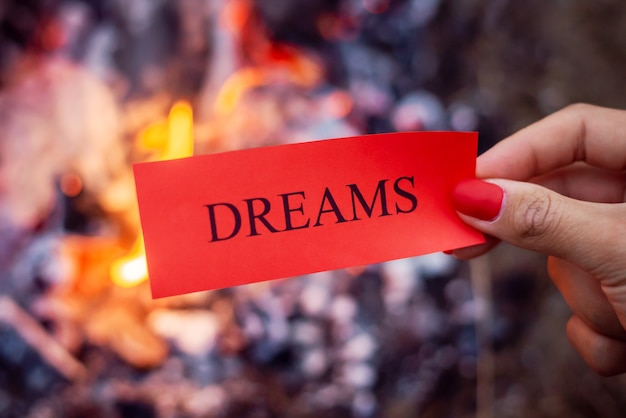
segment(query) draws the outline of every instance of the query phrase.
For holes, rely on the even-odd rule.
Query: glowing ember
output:
[[[143,131],[139,139],[140,144],[149,147],[159,147],[161,152],[159,159],[164,160],[188,157],[193,155],[194,140],[193,135],[193,114],[191,106],[185,102],[177,102],[171,108],[166,126],[158,122],[150,126]],[[110,274],[111,279],[116,285],[126,288],[135,286],[145,281],[148,277],[147,265],[146,260],[143,236],[141,232],[129,254],[117,260],[111,265]]]
[[[69,197],[74,197],[78,196],[81,192],[83,187],[83,183],[81,178],[75,173],[71,172],[63,175],[60,180],[60,187],[63,194]]]

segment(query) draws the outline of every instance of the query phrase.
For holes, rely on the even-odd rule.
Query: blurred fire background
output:
[[[587,369],[566,342],[564,327],[569,310],[548,280],[541,256],[504,246],[475,264],[459,263],[443,254],[154,301],[150,297],[130,166],[134,162],[365,133],[411,130],[479,130],[481,152],[516,130],[572,102],[626,108],[626,6],[619,0],[524,1],[492,0],[2,0],[0,14],[0,417],[313,417],[322,414],[328,417],[621,417],[626,409],[625,378],[599,378]]]

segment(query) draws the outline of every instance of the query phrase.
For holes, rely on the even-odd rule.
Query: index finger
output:
[[[476,174],[480,178],[504,178],[525,181],[581,160],[590,165],[609,170],[626,170],[626,111],[581,104],[570,106],[539,121],[503,140],[478,158]]]

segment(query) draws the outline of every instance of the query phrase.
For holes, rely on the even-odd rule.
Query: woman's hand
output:
[[[549,255],[549,274],[573,311],[573,315],[567,326],[568,337],[586,362],[599,374],[608,375],[626,372],[626,203],[626,111],[602,108],[586,105],[574,105],[552,115],[505,139],[480,157],[477,162],[477,177],[489,180],[466,180],[457,185],[454,194],[455,206],[464,221],[488,235],[488,243],[457,250],[453,253],[462,260],[484,254],[500,240]]]

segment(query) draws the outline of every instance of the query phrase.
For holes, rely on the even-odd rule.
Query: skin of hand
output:
[[[523,248],[548,254],[548,273],[574,313],[567,325],[567,334],[572,344],[590,367],[602,376],[626,373],[626,202],[626,111],[579,104],[570,106],[510,136],[479,157],[477,161],[477,179],[465,180],[457,185],[452,198],[460,217],[468,224],[487,235],[487,243],[456,250],[453,255],[462,259],[469,259],[485,253],[501,240]]]

